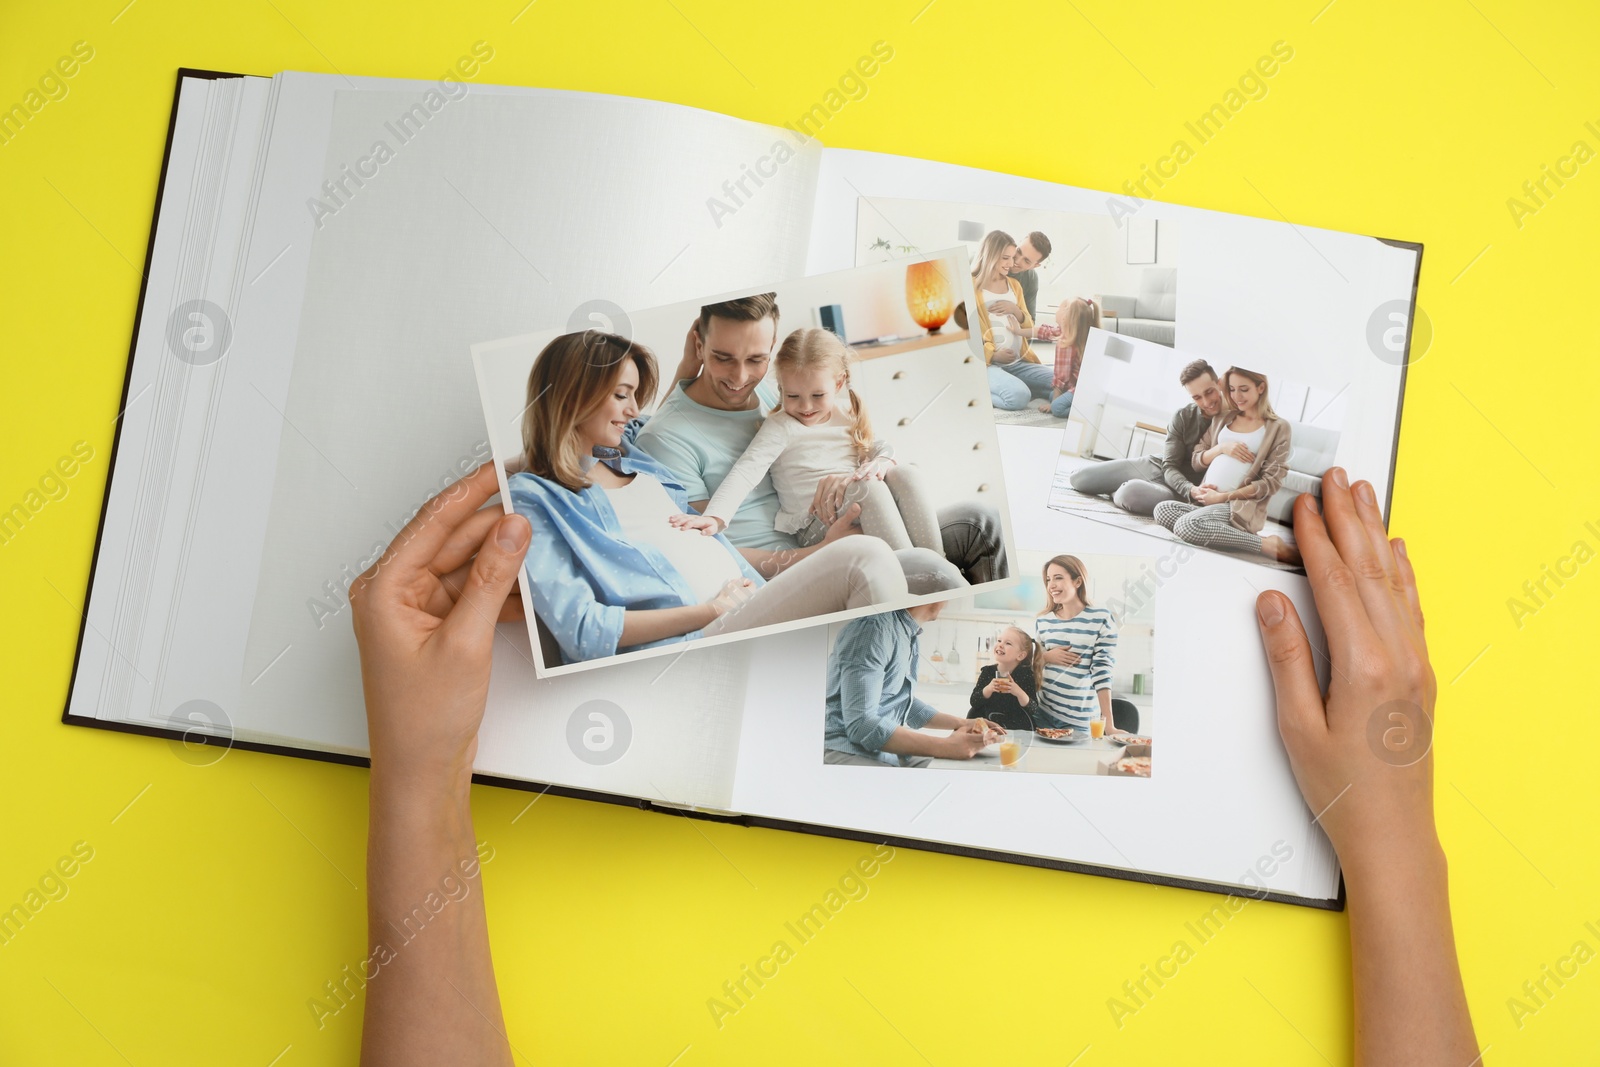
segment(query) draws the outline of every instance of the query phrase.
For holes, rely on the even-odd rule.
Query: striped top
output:
[[[1036,617],[1036,630],[1039,641],[1045,650],[1068,648],[1080,653],[1079,661],[1071,666],[1045,664],[1037,703],[1041,714],[1035,716],[1040,725],[1057,725],[1087,731],[1090,721],[1101,716],[1095,692],[1110,688],[1117,640],[1117,625],[1110,611],[1102,607],[1087,607],[1071,619],[1059,619],[1053,613]]]

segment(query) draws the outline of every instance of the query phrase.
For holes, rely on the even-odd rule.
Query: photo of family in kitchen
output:
[[[827,765],[1150,777],[1154,714],[1154,633],[1156,580],[1148,557],[1020,552],[1017,585],[964,599],[866,616],[831,627],[824,700],[823,762]]]
[[[881,198],[862,198],[858,209],[859,263],[958,243],[967,248],[975,297],[973,308],[956,308],[957,325],[971,330],[974,352],[982,350],[996,423],[1059,429],[1071,415],[1090,328],[1173,346],[1176,338],[1177,223],[1152,219]]]

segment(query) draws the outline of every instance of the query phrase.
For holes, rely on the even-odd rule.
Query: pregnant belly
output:
[[[1224,454],[1216,458],[1207,469],[1202,482],[1214,485],[1221,491],[1229,491],[1240,487],[1250,466],[1229,455]]]
[[[669,528],[669,532],[656,540],[656,546],[689,585],[697,600],[702,602],[717,594],[727,581],[742,577],[740,570],[730,551],[721,541],[692,530],[677,530]]]

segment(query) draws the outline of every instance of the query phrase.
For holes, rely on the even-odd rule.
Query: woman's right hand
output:
[[[1264,592],[1257,600],[1258,616],[1278,698],[1278,722],[1298,784],[1346,867],[1356,873],[1436,853],[1439,849],[1433,817],[1431,744],[1436,682],[1428,658],[1415,575],[1402,541],[1388,539],[1371,485],[1362,481],[1350,487],[1344,470],[1333,467],[1324,481],[1322,509],[1308,493],[1295,500],[1294,530],[1327,639],[1332,674],[1326,698],[1318,686],[1312,649],[1292,603],[1279,592]]]
[[[750,580],[742,577],[726,581],[719,592],[704,603],[713,611],[713,620],[743,605],[754,594],[754,583]]]
[[[1238,461],[1248,464],[1253,463],[1256,457],[1255,453],[1248,448],[1242,441],[1232,441],[1221,446],[1222,452],[1231,456]]]

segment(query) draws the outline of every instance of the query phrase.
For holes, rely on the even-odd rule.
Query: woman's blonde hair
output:
[[[625,361],[633,360],[640,380],[633,397],[641,409],[652,401],[658,381],[655,359],[650,349],[612,333],[592,330],[562,335],[548,343],[535,360],[529,376],[522,425],[522,437],[527,470],[575,492],[590,486],[582,466],[575,427],[599,408],[619,378]]]
[[[866,461],[872,453],[873,439],[868,413],[851,382],[851,366],[855,360],[853,352],[836,334],[826,329],[813,327],[795,330],[784,339],[772,361],[781,386],[785,373],[807,371],[820,367],[826,368],[843,381],[850,402],[853,421],[850,433],[858,463]],[[781,401],[771,411],[776,412],[782,409]]]
[[[1041,572],[1043,579],[1048,583],[1048,573],[1051,566],[1059,566],[1065,571],[1074,585],[1079,599],[1085,607],[1092,606],[1088,593],[1088,581],[1086,567],[1078,557],[1064,554],[1052,557],[1044,565]],[[1056,609],[1056,604],[1051,600],[1046,585],[1046,599],[1045,606],[1039,615],[1052,614]]]
[[[1239,367],[1233,366],[1223,373],[1222,379],[1224,400],[1228,409],[1237,410],[1232,403],[1228,383],[1230,376],[1237,374],[1252,382],[1261,392],[1257,405],[1257,415],[1265,420],[1278,418],[1268,399],[1268,380],[1265,375]]]
[[[1025,646],[1024,662],[1030,667],[1035,688],[1039,685],[1042,678],[1044,665],[1043,658],[1044,648],[1034,635],[1018,626],[1011,625],[1002,628],[1019,634],[1024,640]],[[1036,692],[1029,690],[1030,700]]]
[[[974,281],[981,284],[987,277],[1007,247],[1015,247],[1016,243],[1010,235],[1000,230],[993,230],[986,235],[981,244],[972,269],[972,276]]]

